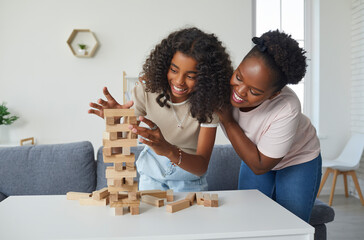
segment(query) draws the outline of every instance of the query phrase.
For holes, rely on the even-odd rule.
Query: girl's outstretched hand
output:
[[[141,143],[143,143],[149,146],[153,149],[156,154],[165,156],[169,155],[172,148],[172,145],[168,142],[165,139],[159,128],[155,123],[148,119],[144,117],[139,117],[139,120],[143,122],[149,126],[150,128],[141,127],[136,125],[130,125],[129,128],[134,133],[144,137],[139,139]]]
[[[218,111],[217,112],[217,113],[219,117],[220,123],[224,124],[229,122],[234,121],[232,113],[232,107],[231,106],[223,108]]]
[[[94,109],[89,109],[88,112],[90,114],[94,114],[102,118],[104,118],[104,109],[128,109],[133,105],[133,101],[130,101],[123,105],[121,105],[112,97],[107,88],[108,87],[104,87],[103,89],[103,93],[105,96],[107,100],[107,101],[104,100],[100,98],[96,103],[91,102],[89,105],[89,106]]]

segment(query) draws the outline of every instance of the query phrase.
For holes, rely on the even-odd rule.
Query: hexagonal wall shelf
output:
[[[94,54],[99,44],[93,32],[92,32],[88,29],[74,29],[71,34],[67,41],[67,43],[71,50],[73,54],[77,57],[92,57]]]

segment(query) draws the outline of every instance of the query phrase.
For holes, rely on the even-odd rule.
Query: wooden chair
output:
[[[345,191],[345,196],[348,197],[347,176],[348,174],[352,177],[354,184],[360,198],[361,204],[364,205],[364,201],[359,184],[357,178],[355,170],[359,168],[359,164],[361,159],[364,147],[364,134],[360,134],[356,133],[351,137],[340,154],[336,159],[332,160],[323,159],[322,167],[327,168],[322,180],[317,196],[318,197],[330,173],[333,173],[333,179],[329,201],[329,205],[331,206],[333,201],[333,197],[335,189],[337,177],[338,175],[343,174],[344,183]]]

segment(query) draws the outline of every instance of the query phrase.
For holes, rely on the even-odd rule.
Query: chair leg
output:
[[[337,177],[339,173],[339,170],[336,170],[335,168],[334,172],[332,185],[331,194],[330,192],[329,206],[332,206],[333,199],[336,183]]]
[[[317,195],[317,197],[319,196],[322,189],[328,177],[330,172],[331,172],[331,169],[329,168],[327,168],[324,175],[319,188]]]
[[[364,201],[361,191],[360,186],[358,182],[356,174],[354,170],[347,172],[351,175],[355,185],[357,191],[360,198],[361,204],[364,205]]]
[[[347,199],[349,195],[348,194],[347,176],[347,172],[343,172],[343,179],[344,181],[345,195]]]

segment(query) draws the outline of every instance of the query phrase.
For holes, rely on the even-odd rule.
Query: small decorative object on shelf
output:
[[[67,43],[74,56],[79,57],[92,57],[94,54],[99,44],[95,36],[95,34],[88,29],[74,29],[71,34],[67,41]]]

